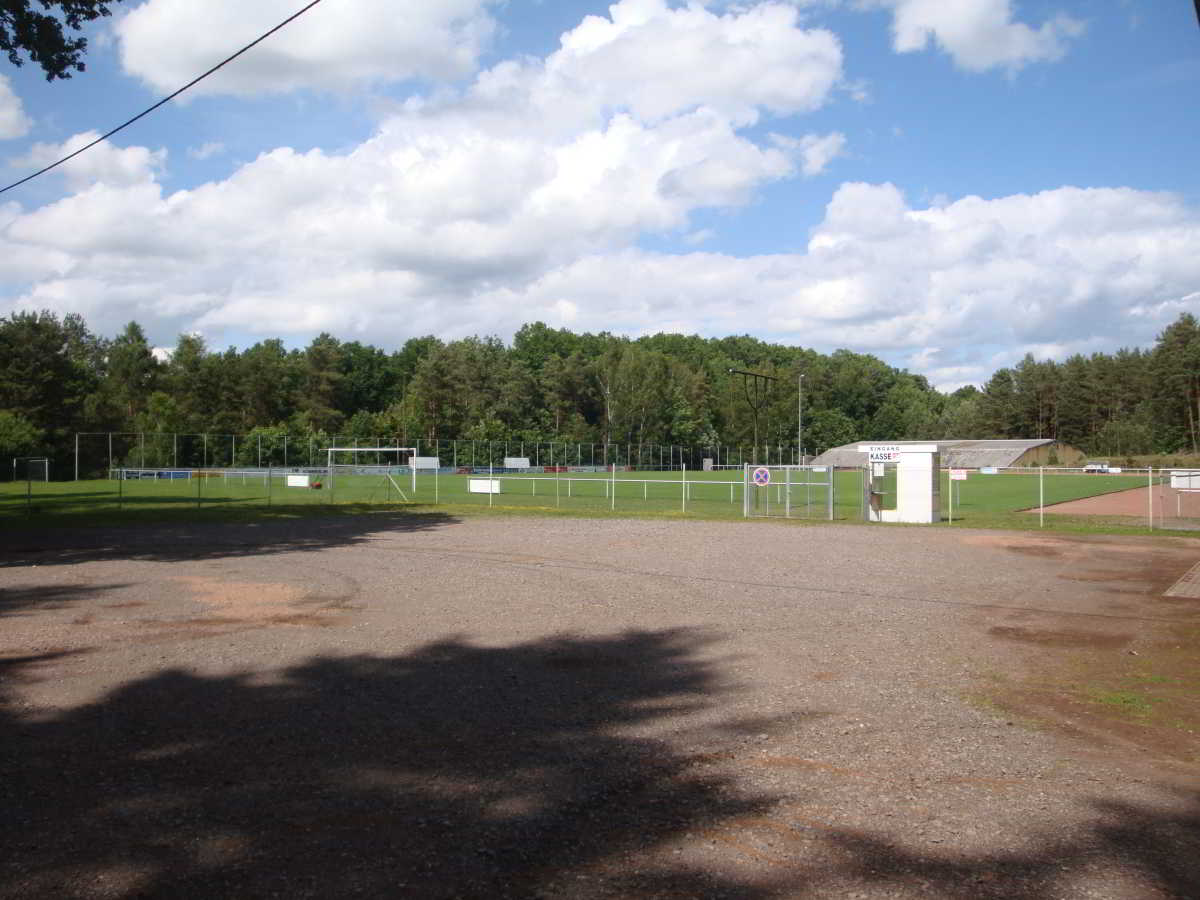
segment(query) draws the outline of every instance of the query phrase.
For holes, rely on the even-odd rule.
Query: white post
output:
[[[686,463],[681,462],[682,484],[682,512],[686,515],[687,488],[686,473]]]
[[[611,509],[615,511],[615,485],[616,465],[614,461],[612,465],[611,504]]]
[[[435,505],[437,505],[439,498],[439,486],[438,477],[440,473],[439,469],[435,469]],[[414,501],[416,499],[414,491]]]
[[[412,490],[414,501],[416,498],[417,487],[416,480],[416,475],[415,460],[417,453],[417,448],[412,448],[410,451],[410,463]]]
[[[1044,527],[1044,466],[1039,465],[1039,527]]]
[[[1153,518],[1153,467],[1148,467],[1148,522],[1150,531],[1154,529]]]
[[[949,493],[948,504],[948,524],[953,525],[954,488],[955,483],[953,480],[948,480]],[[953,479],[953,470],[951,469],[948,476],[949,479]]]
[[[494,479],[494,464],[491,460],[492,458],[489,453],[489,487],[488,491],[489,501],[489,508],[493,507]],[[489,444],[489,451],[490,449],[490,442]]]

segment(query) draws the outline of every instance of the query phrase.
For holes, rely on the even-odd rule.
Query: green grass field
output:
[[[0,484],[0,520],[19,521],[30,516],[79,519],[169,513],[186,516],[189,510],[296,510],[345,507],[446,506],[460,508],[516,509],[626,515],[685,515],[709,518],[740,518],[744,515],[741,470],[686,473],[686,503],[681,472],[618,472],[614,483],[611,475],[574,473],[500,476],[501,494],[493,495],[468,493],[468,479],[486,476],[419,475],[413,492],[411,476],[394,476],[394,483],[379,475],[338,475],[331,486],[327,479],[320,490],[284,487],[281,479],[249,475],[171,480],[99,480]],[[966,482],[955,483],[954,522],[968,525],[1028,527],[1029,515],[1021,512],[1038,506],[1038,476],[1034,474],[983,475],[972,472]],[[790,500],[776,470],[774,485],[757,489],[759,508],[778,516],[789,510],[793,518],[826,520],[828,510],[825,486],[792,485]],[[1147,485],[1143,475],[1086,475],[1074,473],[1045,475],[1045,502],[1049,504]],[[835,473],[834,520],[862,521],[862,472],[851,470]],[[948,510],[950,482],[943,472],[941,491],[944,519]],[[793,478],[824,479],[823,473],[793,473]]]

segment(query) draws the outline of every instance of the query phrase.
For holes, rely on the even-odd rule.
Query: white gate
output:
[[[835,472],[833,466],[751,465],[744,466],[744,517],[808,518],[834,520]]]

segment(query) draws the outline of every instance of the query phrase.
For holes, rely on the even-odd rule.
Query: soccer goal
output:
[[[410,494],[415,498],[417,485],[417,449],[410,447],[357,447],[326,447],[329,488],[334,491],[339,476],[373,476],[385,481],[398,492],[399,496],[407,503],[412,499],[404,490],[396,478],[400,467],[405,466],[409,467],[411,478]],[[353,454],[354,462],[349,464],[338,464],[336,456],[340,453]],[[360,454],[376,454],[376,463],[359,463]],[[385,454],[395,454],[391,462],[383,463],[378,461]]]
[[[14,457],[12,463],[13,480],[49,482],[49,468],[50,460],[46,457]]]

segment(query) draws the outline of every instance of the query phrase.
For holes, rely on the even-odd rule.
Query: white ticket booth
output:
[[[869,521],[912,523],[926,524],[940,521],[940,459],[937,443],[902,443],[898,444],[859,444],[858,451],[868,455],[868,485],[884,478],[885,471],[895,467],[894,509],[877,502],[881,492],[869,490],[867,517]]]

